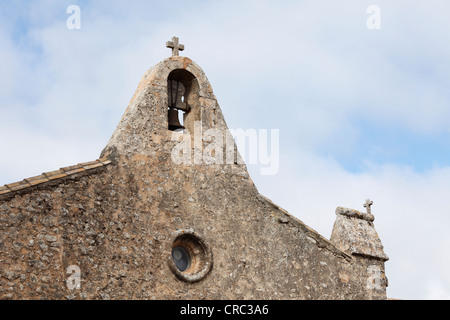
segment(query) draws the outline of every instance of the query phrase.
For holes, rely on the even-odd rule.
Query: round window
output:
[[[175,234],[170,244],[171,255],[168,261],[169,266],[173,273],[180,279],[189,282],[196,282],[202,280],[209,272],[212,266],[212,253],[206,242],[197,234],[191,230],[178,230]]]
[[[182,272],[183,272],[190,267],[191,263],[191,257],[189,253],[185,248],[181,246],[178,246],[172,249],[172,257],[177,268]]]

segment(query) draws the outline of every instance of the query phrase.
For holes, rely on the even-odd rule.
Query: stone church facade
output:
[[[184,49],[174,40],[167,45],[173,47],[173,56],[160,62],[145,73],[118,126],[98,160],[67,167],[0,187],[0,299],[386,299],[387,280],[384,265],[388,259],[375,229],[369,203],[365,212],[338,207],[332,237],[328,240],[258,192],[231,140],[233,155],[218,148],[209,153],[213,159],[226,158],[231,161],[195,162],[208,146],[208,141],[195,142],[193,137],[212,128],[222,132],[226,141],[228,129],[210,83],[201,68],[189,58],[178,56],[177,49]],[[174,110],[183,114],[183,130],[168,130]],[[173,161],[178,152],[187,150],[190,163]]]

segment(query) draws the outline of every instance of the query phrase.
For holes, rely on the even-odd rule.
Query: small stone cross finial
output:
[[[366,208],[367,213],[371,214],[371,206],[373,205],[373,201],[369,199],[367,199],[363,206]]]
[[[167,41],[166,43],[166,47],[172,49],[172,56],[179,56],[179,51],[183,51],[184,49],[184,45],[180,44],[179,43],[179,38],[174,36],[172,39],[172,41]]]

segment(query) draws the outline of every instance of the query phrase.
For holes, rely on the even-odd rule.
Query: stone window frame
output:
[[[212,268],[213,264],[213,256],[211,248],[204,238],[199,235],[198,233],[191,229],[183,229],[175,231],[169,242],[167,242],[166,250],[168,254],[167,262],[170,269],[178,279],[190,283],[194,283],[203,280],[208,275]],[[172,250],[179,245],[189,252],[191,259],[191,263],[189,268],[183,272],[178,269],[172,257]]]

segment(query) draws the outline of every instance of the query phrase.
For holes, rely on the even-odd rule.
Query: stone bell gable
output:
[[[182,49],[176,38],[168,46],[173,48],[173,55],[148,70],[144,75],[121,120],[98,160],[61,169],[0,188],[0,299],[386,299],[386,282],[384,278],[384,263],[371,226],[354,227],[355,221],[342,221],[339,214],[331,242],[258,192],[234,144],[210,83],[199,66],[189,58],[177,56]],[[351,232],[367,232],[374,245],[366,251],[357,237]],[[174,123],[175,130],[170,130],[169,110],[176,110],[180,123]],[[207,133],[212,131],[217,134],[214,139]]]

